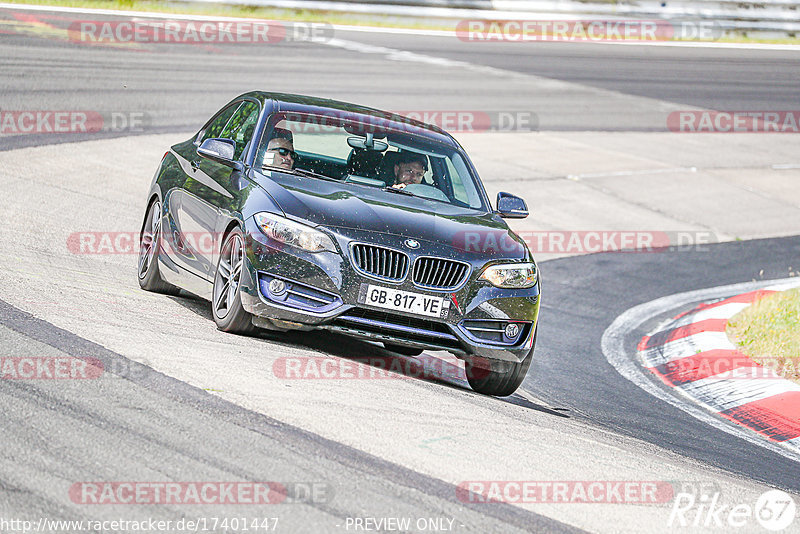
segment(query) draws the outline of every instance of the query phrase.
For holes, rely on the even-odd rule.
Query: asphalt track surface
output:
[[[551,131],[566,130],[666,131],[662,115],[651,120],[650,113],[669,109],[758,110],[791,110],[796,105],[800,74],[800,52],[583,43],[465,43],[454,37],[413,36],[324,29],[322,45],[301,40],[271,44],[161,44],[125,42],[95,45],[65,32],[76,21],[119,21],[121,17],[0,9],[0,48],[2,108],[12,110],[41,109],[42,98],[56,109],[87,109],[104,113],[143,113],[142,127],[105,130],[99,135],[114,136],[146,133],[190,131],[230,99],[230,94],[265,88],[278,92],[302,92],[394,110],[483,110],[489,112],[534,112],[542,117],[537,127]],[[28,135],[3,138],[0,149],[79,140],[81,134]],[[468,63],[491,70],[464,77],[444,62],[435,76],[423,69],[425,58]],[[530,79],[534,86],[525,91],[505,82],[491,68]],[[641,98],[640,105],[620,105],[605,92]],[[421,61],[402,61],[410,53],[422,56]]]
[[[704,424],[644,395],[635,385],[622,381],[597,350],[598,343],[608,325],[606,317],[616,317],[637,304],[672,294],[744,281],[783,278],[800,256],[800,238],[785,238],[692,247],[670,252],[601,254],[547,262],[543,269],[551,304],[542,304],[550,312],[541,319],[542,332],[548,332],[550,339],[561,340],[557,347],[542,346],[538,366],[533,372],[537,379],[529,391],[552,404],[559,403],[603,426],[662,445],[704,462],[737,472],[747,477],[796,491],[800,488],[797,462],[768,453],[757,452],[734,437],[717,430],[709,430]],[[632,335],[626,344],[634,348],[639,340],[664,320],[685,310],[677,309],[651,319]],[[629,432],[632,417],[636,421],[634,433]],[[561,355],[571,354],[566,363]],[[558,396],[551,396],[556,389],[561,392]],[[567,374],[564,369],[565,364],[571,368]]]
[[[55,356],[66,354],[94,357],[102,361],[105,369],[116,369],[118,379],[73,387],[41,387],[20,381],[3,388],[3,404],[7,414],[4,435],[5,461],[18,463],[15,474],[6,470],[2,487],[4,516],[58,517],[58,496],[53,500],[44,480],[76,475],[84,481],[101,480],[105,472],[128,473],[171,471],[189,480],[208,480],[211,473],[223,480],[263,480],[264,474],[286,486],[289,503],[290,531],[310,531],[344,525],[346,518],[358,515],[379,516],[457,517],[472,529],[500,529],[505,532],[567,532],[574,529],[506,504],[492,507],[458,502],[451,484],[419,474],[373,456],[238,407],[157,372],[0,302],[1,343],[13,353],[18,345],[36,346],[39,355]],[[172,520],[195,512],[199,518],[226,515],[224,506],[192,510],[162,506],[147,512],[156,520]],[[50,440],[35,433],[65,424],[67,420],[71,430]],[[83,516],[69,515],[70,520],[97,518],[87,513]],[[265,506],[262,517],[275,517],[276,513]],[[308,478],[297,481],[297,472]]]
[[[571,531],[576,523],[595,531],[631,530],[637,515],[628,511],[618,525],[615,510],[599,511],[594,521],[565,510],[532,510],[507,504],[481,505],[455,500],[454,482],[409,466],[400,453],[396,462],[366,445],[344,443],[201,389],[28,312],[18,295],[29,289],[32,299],[48,297],[32,283],[0,298],[0,346],[13,355],[76,355],[100,358],[122,378],[72,384],[3,380],[0,397],[5,415],[0,460],[0,510],[6,516],[97,518],[131,515],[129,509],[70,506],[61,489],[65,480],[268,480],[323,482],[331,497],[257,511],[289,521],[286,532],[341,531],[346,518],[356,516],[454,517],[466,532]],[[549,261],[541,265],[545,295],[537,354],[522,393],[502,401],[469,394],[463,383],[414,380],[412,392],[437,395],[463,412],[488,409],[520,423],[529,435],[521,454],[536,454],[537,437],[563,432],[566,442],[591,432],[599,447],[614,444],[615,454],[581,459],[566,447],[549,461],[567,466],[585,461],[609,464],[598,473],[608,481],[630,474],[622,465],[662,461],[684,466],[698,480],[724,479],[800,493],[799,463],[712,428],[655,399],[622,378],[604,359],[599,340],[613,320],[630,307],[665,295],[750,280],[782,278],[800,265],[800,239],[792,237],[729,243],[662,252],[601,254]],[[395,109],[469,109],[529,111],[534,95],[509,94],[478,71],[432,77],[415,62],[387,62],[384,55],[313,43],[284,43],[265,50],[251,47],[97,47],[71,42],[51,28],[65,28],[77,15],[31,12],[38,20],[21,32],[0,35],[2,109],[81,109],[144,112],[148,121],[143,131],[109,131],[88,135],[25,135],[0,138],[2,150],[129,135],[190,131],[235,94],[254,88],[315,94]],[[583,107],[583,114],[547,124],[550,129],[580,129],[583,118],[611,130],[632,128],[613,100],[582,101],[594,88],[639,98],[642,106],[668,101],[677,108],[697,106],[719,109],[789,109],[796,106],[800,76],[796,54],[766,51],[558,44],[522,49],[517,45],[445,43],[436,38],[342,32],[342,40],[471,63],[542,78],[555,108]],[[251,340],[269,351],[290,347],[347,357],[350,350],[369,351],[369,346],[322,334]],[[195,515],[231,514],[229,508],[149,507],[146,515],[167,519]],[[185,315],[211,321],[204,304],[191,299],[145,296],[149,305],[163,299],[178,304]],[[21,235],[3,233],[3,240],[36,241],[57,227],[49,221],[42,228],[20,227]],[[75,257],[56,253],[49,259],[69,286]],[[107,281],[132,279],[129,261],[108,263]],[[546,79],[589,86],[589,93],[558,93]],[[631,336],[630,346],[664,317],[656,317]],[[119,316],[139,328],[154,322],[141,323],[133,310]],[[4,213],[36,208],[12,199]],[[79,307],[54,318],[68,322],[83,311]],[[142,215],[122,202],[124,217],[136,220]],[[488,454],[477,452],[474,463]],[[58,186],[46,192],[58,196]]]

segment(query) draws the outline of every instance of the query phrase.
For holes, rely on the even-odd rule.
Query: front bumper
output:
[[[355,271],[349,260],[349,238],[331,233],[343,253],[308,253],[296,248],[289,248],[266,237],[250,218],[245,224],[246,256],[241,282],[241,298],[244,309],[256,317],[255,323],[259,326],[281,329],[300,329],[321,328],[359,338],[430,350],[444,350],[466,359],[486,359],[498,362],[521,362],[532,350],[540,302],[540,283],[528,289],[518,290],[499,289],[477,278],[483,265],[474,265],[466,282],[454,291],[429,290],[414,286],[409,277],[399,283],[377,280]],[[363,303],[364,284],[387,287],[422,295],[439,297],[451,302],[445,317],[415,316]],[[397,247],[398,236],[375,234],[369,236],[373,244]],[[425,249],[424,255],[434,255],[464,261],[464,257],[453,256],[454,251],[442,246],[435,250]],[[505,327],[512,322],[519,333],[512,337],[505,335]],[[271,287],[281,289],[277,293],[270,290],[272,280],[281,280]]]

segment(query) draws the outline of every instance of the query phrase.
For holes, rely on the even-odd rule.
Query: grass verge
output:
[[[800,383],[800,288],[769,295],[751,305],[728,321],[727,332],[730,339],[739,346],[739,350],[761,364],[775,370],[780,376]]]

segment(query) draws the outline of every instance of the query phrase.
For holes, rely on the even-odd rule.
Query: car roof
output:
[[[271,99],[276,105],[276,111],[319,114],[333,111],[344,118],[351,118],[356,120],[370,118],[367,122],[377,125],[383,125],[388,128],[401,129],[409,133],[415,133],[454,147],[460,146],[449,134],[437,126],[419,121],[394,113],[364,106],[336,100],[296,94],[253,91],[239,96],[238,98],[248,97],[257,99],[264,104]]]

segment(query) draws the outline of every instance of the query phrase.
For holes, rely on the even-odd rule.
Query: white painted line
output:
[[[631,176],[670,173],[686,173],[684,172],[695,173],[698,169],[695,167],[679,167],[677,168],[647,169],[643,170],[620,171],[597,173],[588,173],[571,175],[567,175],[566,179],[579,180],[589,178],[618,177],[621,176]]]
[[[454,30],[438,30],[411,28],[402,28],[375,26],[361,26],[351,25],[336,24],[332,25],[335,30],[340,31],[366,33],[391,34],[400,35],[413,35],[433,37],[443,37],[452,39],[457,37]]]
[[[791,391],[800,391],[800,386],[787,380],[766,378],[738,378],[730,379],[706,378],[686,383],[678,387],[691,397],[696,399],[716,411],[721,412],[744,404]]]
[[[692,48],[737,49],[755,50],[800,51],[800,45],[757,43],[738,43],[707,41],[640,41],[635,40],[625,41],[529,41],[531,45],[554,43],[580,44],[601,46],[605,45],[650,46]],[[429,30],[406,28],[392,28],[376,26],[339,25],[333,25],[335,30],[368,33],[377,33],[439,37],[457,39],[457,34],[455,30]],[[586,16],[570,16],[563,14],[549,14],[543,13],[528,20],[585,20]],[[479,43],[464,42],[465,46]],[[517,46],[526,44],[513,42]],[[601,20],[604,17],[593,17]]]
[[[701,332],[687,337],[674,340],[662,345],[640,351],[639,353],[647,367],[654,367],[710,350],[720,349],[735,350],[736,348],[729,340],[725,332]]]
[[[734,302],[708,308],[682,317],[668,324],[664,329],[675,328],[691,324],[705,320],[716,319],[729,319],[750,305],[749,303],[736,303]]]
[[[773,380],[782,380],[781,376],[775,373],[773,369],[759,365],[754,366],[738,367],[730,370],[706,377],[703,379],[715,379],[724,380],[729,379],[744,380],[748,380],[757,378],[761,378]]]
[[[784,444],[793,446],[800,450],[800,437],[789,440]]]
[[[679,396],[672,393],[682,393],[681,388],[669,388],[656,382],[657,377],[646,371],[639,366],[632,355],[636,348],[627,345],[631,333],[652,317],[668,312],[695,302],[726,297],[762,288],[778,283],[793,282],[793,279],[741,283],[693,291],[666,296],[631,308],[616,318],[603,334],[601,342],[601,348],[607,360],[621,375],[651,395],[681,410],[695,418],[717,429],[795,461],[800,461],[800,441],[778,443],[771,441],[747,428],[732,423],[711,412],[712,408],[706,405],[698,403],[686,395]]]
[[[800,164],[773,164],[770,168],[777,170],[785,170],[800,169]]]
[[[243,21],[266,20],[252,18],[196,15],[187,15],[167,13],[87,8],[0,3],[0,9],[23,11],[37,11],[115,16],[152,18],[178,20],[221,21]],[[626,46],[650,46],[696,48],[709,48],[800,52],[800,45],[767,44],[761,43],[695,42],[691,41],[574,41],[566,44],[589,44],[599,46],[605,45]],[[396,28],[387,28],[375,26],[331,25],[335,30],[342,31],[407,35],[416,35],[457,39],[455,30],[451,31]],[[552,17],[540,18],[540,20],[562,20],[570,17],[560,14],[552,14]],[[283,21],[290,24],[301,21]],[[473,44],[464,42],[466,46]],[[577,17],[583,19],[587,17]]]
[[[462,68],[470,71],[489,76],[526,80],[532,77],[527,74],[456,60],[422,54],[398,49],[334,38],[326,41],[314,41],[319,44],[336,47],[360,53],[381,55],[386,59],[393,61],[409,61],[444,67]],[[555,81],[551,83],[559,84]]]
[[[764,289],[775,291],[783,291],[792,289],[800,287],[800,277],[795,277],[792,281],[773,285],[765,287]]]

